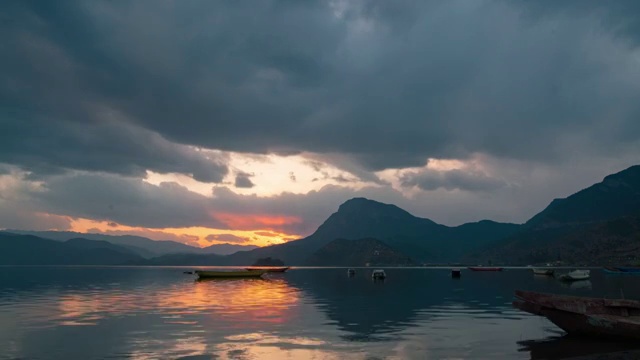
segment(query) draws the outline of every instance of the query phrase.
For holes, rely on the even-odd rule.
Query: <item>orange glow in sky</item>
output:
[[[299,217],[282,215],[271,215],[249,214],[222,213],[218,212],[211,215],[224,223],[230,228],[244,230],[259,227],[269,230],[276,230],[284,225],[288,225],[292,224],[301,223],[302,221]]]
[[[115,224],[105,221],[98,221],[81,218],[71,219],[71,226],[69,230],[82,233],[101,233],[111,235],[135,235],[142,236],[157,240],[172,240],[182,242],[193,246],[204,247],[215,244],[226,243],[232,243],[240,245],[248,245],[265,246],[283,243],[303,237],[296,234],[290,234],[275,230],[273,225],[282,225],[284,221],[293,221],[293,219],[274,217],[260,217],[258,223],[254,217],[243,221],[239,215],[228,219],[234,219],[236,225],[246,225],[242,230],[216,229],[203,227],[170,228],[152,229]],[[247,226],[253,224],[258,226],[252,229]]]

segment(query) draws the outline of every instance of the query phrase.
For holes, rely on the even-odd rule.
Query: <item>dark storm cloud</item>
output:
[[[372,186],[357,190],[332,185],[304,194],[284,193],[272,196],[240,195],[223,186],[213,188],[212,198],[191,192],[180,186],[167,183],[157,186],[129,178],[100,174],[95,175],[69,174],[52,178],[43,189],[27,181],[15,183],[11,186],[0,186],[0,227],[32,229],[69,228],[69,217],[81,217],[114,222],[121,225],[144,226],[151,228],[206,226],[222,229],[229,228],[228,224],[215,219],[217,213],[233,214],[239,217],[245,216],[248,224],[253,215],[289,218],[294,217],[300,220],[282,223],[270,228],[261,223],[251,229],[282,231],[292,234],[309,235],[345,201],[353,197],[363,197],[397,205],[416,215],[449,225],[458,225],[464,222],[488,219],[499,221],[523,222],[546,207],[554,198],[565,197],[602,180],[605,176],[637,163],[636,155],[625,158],[603,158],[575,159],[569,172],[564,164],[532,167],[528,162],[511,162],[505,165],[503,160],[494,159],[484,165],[491,170],[491,181],[474,172],[454,176],[446,181],[440,179],[432,180],[428,188],[434,188],[433,182],[443,185],[432,191],[418,193],[409,198],[389,186]],[[449,182],[455,182],[458,188],[475,188],[483,191],[449,191]]]
[[[529,1],[525,0],[520,0],[524,15],[530,16],[532,20],[537,21],[540,17],[561,15],[568,16],[577,16],[582,15],[593,16],[597,16],[603,25],[610,29],[614,34],[636,42],[640,40],[640,2],[633,0],[601,1],[597,0],[566,0],[562,1],[548,0]]]
[[[229,224],[216,218],[218,213],[230,214],[244,219],[247,228],[279,231],[298,234],[309,234],[343,202],[354,196],[365,196],[392,203],[397,203],[402,200],[402,195],[396,191],[388,188],[368,188],[359,191],[337,186],[326,186],[321,190],[303,194],[284,193],[280,195],[264,197],[237,194],[225,187],[214,187],[213,197],[202,196],[174,183],[163,183],[158,186],[139,180],[114,175],[96,174],[69,174],[49,178],[44,188],[35,188],[25,181],[20,187],[9,189],[7,195],[13,197],[2,208],[10,212],[17,206],[61,216],[86,218],[116,223],[120,225],[161,229],[162,228],[200,226],[222,229],[230,228]],[[268,226],[258,220],[253,228],[251,221],[253,215],[258,216],[286,217],[296,220]],[[2,227],[4,212],[0,211],[0,227]],[[3,205],[2,192],[0,187],[0,205]]]
[[[157,228],[199,226],[222,227],[226,226],[211,216],[206,198],[174,183],[163,183],[158,186],[152,185],[140,180],[115,176],[76,174],[78,175],[60,176],[49,179],[44,190],[32,194],[43,211],[74,217],[80,217],[113,222],[123,225]]]
[[[491,1],[309,2],[270,1],[264,2],[159,1],[117,2],[20,2],[5,3],[1,25],[5,45],[0,49],[0,65],[8,75],[0,84],[2,119],[8,126],[10,136],[25,140],[23,148],[14,141],[0,142],[0,160],[48,172],[47,166],[137,174],[146,167],[161,172],[189,172],[201,180],[217,181],[227,169],[216,161],[212,168],[198,154],[170,156],[169,143],[191,144],[208,148],[252,152],[294,153],[304,151],[343,155],[367,170],[422,165],[428,157],[465,157],[478,152],[501,157],[548,162],[563,158],[569,152],[617,152],[620,143],[631,144],[640,139],[640,105],[635,96],[640,90],[634,45],[625,41],[638,25],[628,13],[636,11],[631,2],[573,2],[565,7],[553,2],[537,2],[536,9],[522,2]],[[168,141],[156,157],[155,144],[136,146],[109,132],[96,147],[68,134],[101,132],[103,111],[113,111],[119,120],[159,134]],[[110,156],[123,142],[137,161]]]
[[[22,118],[6,118],[3,122],[7,131],[0,134],[0,160],[21,166],[25,169],[33,172],[38,176],[59,174],[67,169],[77,169],[91,171],[100,171],[144,177],[147,169],[162,173],[172,172],[190,174],[197,180],[208,182],[220,182],[227,172],[227,168],[222,159],[211,157],[192,148],[171,143],[155,133],[118,122],[75,123],[58,121],[47,119],[20,117]]]
[[[236,173],[235,183],[236,184],[234,184],[236,188],[251,188],[255,186],[255,184],[251,181],[250,177],[254,176],[253,175],[246,173],[241,172],[237,174]]]
[[[416,186],[423,190],[428,191],[440,189],[453,190],[457,189],[468,191],[485,191],[494,190],[508,185],[502,180],[487,176],[485,173],[476,171],[468,171],[457,169],[445,171],[436,171],[427,169],[420,172],[406,174],[400,178],[402,185],[410,187]]]

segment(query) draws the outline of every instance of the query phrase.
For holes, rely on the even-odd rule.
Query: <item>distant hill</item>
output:
[[[203,254],[229,255],[235,253],[239,251],[249,251],[258,248],[258,246],[252,245],[239,245],[233,244],[226,243],[222,244],[215,244],[201,249],[199,252]]]
[[[396,206],[362,198],[354,198],[343,203],[336,213],[332,214],[313,234],[303,239],[235,254],[229,256],[231,264],[252,264],[256,259],[269,256],[281,259],[287,264],[298,265],[304,264],[312,254],[330,242],[337,239],[355,239],[374,238],[380,240],[402,253],[411,255],[415,261],[442,262],[456,261],[467,252],[486,247],[514,233],[519,229],[519,225],[484,221],[466,224],[456,227],[450,227],[438,224],[428,219],[416,217]]]
[[[124,254],[127,254],[136,257],[140,257],[137,252],[127,247],[122,246],[113,244],[107,241],[95,240],[91,240],[83,238],[74,238],[63,242],[66,245],[77,249],[92,250],[107,250]]]
[[[152,240],[144,237],[129,235],[109,235],[89,233],[82,233],[62,231],[35,231],[13,230],[5,230],[8,232],[16,234],[27,234],[53,240],[62,241],[80,237],[88,240],[107,241],[112,244],[124,246],[134,251],[141,256],[147,258],[174,253],[199,253],[201,249],[174,241],[166,240]]]
[[[75,239],[63,242],[46,239],[30,235],[13,234],[4,232],[0,234],[0,265],[120,265],[138,262],[145,260],[129,249],[104,242],[85,239]]]
[[[615,265],[640,265],[640,217],[621,217],[616,219],[597,223],[568,231],[560,232],[548,229],[525,232],[516,236],[505,243],[494,249],[490,249],[482,253],[482,259],[486,261],[491,258],[493,262],[513,265],[536,264],[560,261],[561,263],[575,265],[594,265],[598,266]]]
[[[633,166],[625,170],[605,177],[603,181],[578,192],[566,198],[553,200],[549,206],[529,220],[525,225],[527,228],[535,230],[562,227],[587,225],[626,216],[640,215],[640,166]]]
[[[53,240],[62,241],[80,237],[86,239],[98,241],[106,241],[112,244],[123,246],[128,248],[144,258],[151,258],[169,254],[208,254],[227,255],[232,254],[238,251],[249,251],[258,247],[253,245],[219,244],[215,244],[204,248],[200,248],[169,240],[154,240],[143,237],[130,235],[110,235],[90,233],[83,233],[60,231],[35,231],[13,230],[7,230],[9,233],[31,235]]]
[[[636,246],[640,247],[640,239],[635,232],[640,218],[640,166],[633,166],[621,172],[605,177],[603,181],[578,192],[566,198],[553,200],[549,206],[525,223],[520,231],[493,245],[468,257],[480,261],[490,260],[506,264],[521,265],[538,262],[561,261],[572,264],[577,263],[598,265],[620,263],[627,263],[637,257]],[[628,256],[624,256],[621,252],[629,252]]]
[[[330,242],[312,254],[306,263],[307,265],[326,266],[364,266],[368,264],[372,265],[410,265],[414,262],[406,255],[396,251],[382,241],[371,238],[353,240],[341,239],[337,239]]]
[[[270,267],[279,266],[285,266],[284,262],[279,259],[274,259],[270,257],[265,258],[258,259],[251,265],[254,266],[272,266]]]
[[[226,256],[211,254],[169,254],[149,259],[144,259],[135,265],[148,265],[171,266],[211,266],[215,265],[222,266],[231,265]]]

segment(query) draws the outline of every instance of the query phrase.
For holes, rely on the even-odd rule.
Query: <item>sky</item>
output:
[[[215,1],[144,0],[132,2],[104,1],[7,1],[0,3],[0,228],[133,234],[203,246],[222,242],[266,246],[310,235],[342,202],[357,196],[397,205],[416,215],[450,226],[485,219],[522,224],[556,198],[567,196],[640,161],[640,2],[633,0],[604,1],[445,0]]]

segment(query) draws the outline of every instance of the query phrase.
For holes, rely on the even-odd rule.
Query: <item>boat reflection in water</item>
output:
[[[585,289],[587,290],[592,289],[592,284],[590,280],[578,280],[580,281],[566,282],[560,282],[560,286],[571,289]]]

